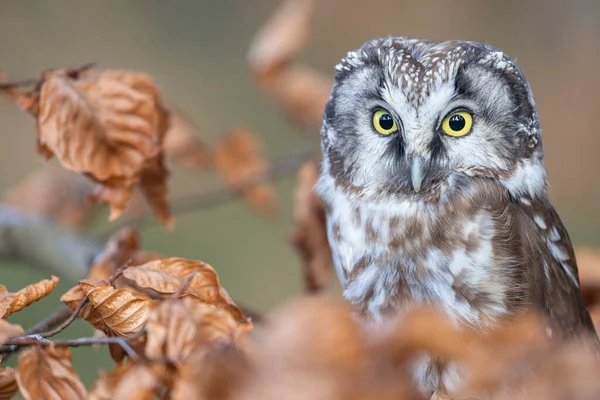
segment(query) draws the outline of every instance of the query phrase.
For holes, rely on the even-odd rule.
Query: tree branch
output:
[[[16,208],[0,204],[0,258],[17,260],[21,260],[30,263],[61,277],[75,281],[85,276],[95,257],[103,249],[100,244],[80,232],[74,232],[64,228],[46,218],[26,213]]]
[[[9,339],[5,345],[0,346],[0,352],[5,353],[10,353],[15,351],[19,348],[25,346],[40,345],[44,346],[49,345],[53,345],[56,347],[75,347],[90,346],[100,344],[116,344],[120,345],[130,358],[134,359],[138,357],[137,353],[133,349],[129,344],[128,341],[134,338],[118,337],[95,337],[74,339],[64,340],[50,341],[39,335],[34,335],[34,336]]]
[[[305,147],[293,152],[285,155],[271,163],[268,171],[260,175],[246,181],[234,187],[222,187],[179,198],[173,199],[170,203],[173,214],[182,214],[187,212],[205,209],[226,203],[239,198],[248,189],[266,182],[276,182],[295,173],[304,162],[315,155],[315,151],[307,147]],[[119,221],[110,225],[104,230],[98,232],[99,237],[105,240],[114,233],[127,226],[134,226],[139,229],[156,223],[153,215],[149,212],[145,212],[134,216],[126,217]]]

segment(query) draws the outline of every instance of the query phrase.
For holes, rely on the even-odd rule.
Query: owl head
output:
[[[542,157],[539,122],[530,88],[522,72],[511,58],[490,46],[468,41],[453,41],[439,42],[392,37],[368,41],[358,50],[349,52],[336,67],[335,83],[324,113],[322,129],[323,175],[334,180],[336,185],[358,196],[383,198],[394,197],[430,199],[439,197],[445,191],[454,190],[474,179],[502,182],[514,196],[534,196],[546,191],[546,177]]]

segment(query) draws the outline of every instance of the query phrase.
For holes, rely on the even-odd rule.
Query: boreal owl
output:
[[[360,49],[348,53],[336,67],[335,83],[324,113],[321,134],[323,160],[316,190],[323,200],[326,212],[328,236],[336,269],[346,297],[357,309],[377,320],[417,303],[438,307],[458,324],[489,330],[529,306],[544,312],[551,326],[545,328],[549,336],[566,337],[580,333],[596,335],[590,318],[583,304],[574,252],[567,231],[548,198],[540,125],[530,87],[519,67],[510,57],[488,45],[465,41],[432,41],[391,37],[367,41]],[[419,388],[451,390],[458,380],[456,371],[425,358],[413,370]]]

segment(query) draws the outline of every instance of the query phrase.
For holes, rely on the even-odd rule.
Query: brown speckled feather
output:
[[[570,238],[560,218],[548,199],[544,200],[531,201],[531,205],[516,204],[511,208],[518,222],[515,227],[520,231],[524,268],[530,272],[530,282],[529,299],[547,315],[556,330],[557,335],[566,337],[578,333],[587,332],[596,333],[588,312],[585,308],[579,287],[579,281],[576,260]]]

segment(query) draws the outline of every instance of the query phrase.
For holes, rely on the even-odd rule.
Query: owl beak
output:
[[[412,185],[415,192],[420,192],[422,182],[424,177],[424,158],[416,156],[411,158],[410,165],[410,169]]]

